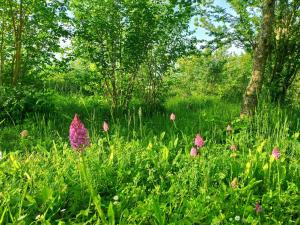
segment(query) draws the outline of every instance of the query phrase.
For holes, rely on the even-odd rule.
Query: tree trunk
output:
[[[2,33],[0,52],[0,86],[4,85],[3,84],[3,80],[4,66],[4,54],[3,49],[4,51],[3,35],[4,37],[3,33]]]
[[[21,70],[21,51],[22,49],[21,40],[18,40],[16,46],[15,62],[14,67],[13,74],[13,78],[12,82],[13,86],[16,86],[18,81],[19,81]]]
[[[14,14],[12,7],[12,5],[10,5],[11,9],[13,26],[15,39],[15,53],[13,61],[13,65],[12,84],[14,86],[16,86],[19,80],[21,72],[21,68],[22,50],[22,35],[24,23],[24,17],[23,2],[24,1],[20,0],[20,5],[19,12],[17,16],[15,15]],[[17,23],[18,21],[18,25]]]
[[[269,52],[269,46],[270,40],[272,36],[272,26],[274,18],[275,0],[263,0],[263,19],[260,33],[259,33],[257,45],[254,51],[253,68],[252,72],[252,76],[244,95],[241,112],[241,116],[249,116],[253,114],[257,105],[257,98],[260,91],[262,87],[263,82],[263,78],[265,67]]]
[[[4,41],[5,25],[5,19],[3,14],[2,26],[1,31],[1,36],[0,53],[0,86],[4,85],[3,84],[3,80],[4,66],[4,55],[5,45]]]

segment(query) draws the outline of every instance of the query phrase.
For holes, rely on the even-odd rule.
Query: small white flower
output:
[[[235,220],[238,221],[240,220],[240,216],[235,216]]]
[[[0,152],[0,161],[3,157],[3,155],[1,151]]]
[[[42,215],[38,214],[35,219],[38,220],[42,217],[40,216]]]
[[[114,201],[118,201],[119,199],[119,198],[116,194],[113,198]]]
[[[66,211],[66,209],[61,209],[60,212],[62,212]]]

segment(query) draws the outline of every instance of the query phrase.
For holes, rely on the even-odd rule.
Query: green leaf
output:
[[[162,150],[162,159],[163,161],[167,161],[168,159],[169,154],[169,150],[165,145]]]
[[[174,142],[174,146],[176,149],[178,142],[178,137],[177,137]]]
[[[160,136],[160,141],[162,141],[164,139],[166,132],[162,132]]]
[[[108,216],[109,224],[114,225],[115,223],[115,218],[113,206],[112,202],[110,202],[108,210]]]

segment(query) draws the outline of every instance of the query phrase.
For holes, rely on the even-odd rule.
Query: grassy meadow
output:
[[[21,123],[11,122],[9,126],[1,125],[0,140],[1,157],[0,164],[0,224],[300,224],[300,147],[299,136],[300,120],[296,112],[262,104],[259,111],[253,118],[241,120],[239,116],[240,104],[225,101],[217,97],[193,96],[186,98],[174,97],[168,100],[163,109],[151,114],[137,106],[127,113],[119,115],[112,115],[107,104],[97,101],[97,97],[66,96],[56,94],[52,98],[53,110],[46,113],[32,113],[27,115]],[[69,126],[76,112],[89,132],[91,143],[82,154],[73,150],[69,143]],[[196,158],[189,155],[194,143],[194,137],[199,133],[206,143],[199,149]],[[271,152],[276,146],[280,152],[280,158],[275,158]],[[109,125],[108,133],[102,130],[103,121],[107,121]],[[170,113],[177,115],[175,121],[170,120]],[[19,135],[22,130],[28,130],[28,135]],[[232,131],[226,131],[227,124],[231,124]]]
[[[210,225],[300,225],[300,0],[294,0],[94,0],[0,0],[0,225]]]

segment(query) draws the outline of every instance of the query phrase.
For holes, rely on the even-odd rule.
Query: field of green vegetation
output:
[[[0,225],[95,225],[239,225],[300,225],[300,0],[44,0],[0,0]]]
[[[0,138],[2,152],[0,164],[0,224],[125,224],[300,224],[300,210],[300,147],[299,136],[300,120],[290,111],[262,104],[260,112],[250,119],[244,120],[239,119],[239,104],[230,103],[215,97],[207,97],[173,98],[166,102],[165,110],[149,115],[139,107],[126,114],[115,117],[109,113],[108,106],[97,102],[95,98],[68,97],[56,95],[53,99],[56,108],[48,114],[33,114],[21,124],[2,128]],[[71,148],[69,141],[69,127],[76,112],[89,132],[90,144],[82,153]],[[200,133],[205,145],[198,148],[196,157],[189,152],[195,145],[195,135]],[[102,127],[104,120],[108,123],[109,129],[106,133]],[[169,119],[172,112],[176,116],[174,121]]]

